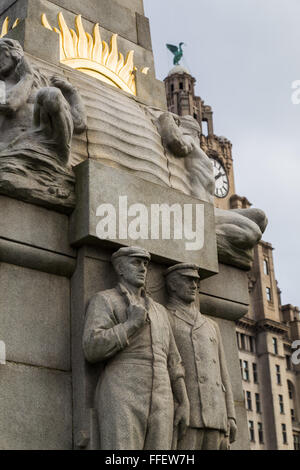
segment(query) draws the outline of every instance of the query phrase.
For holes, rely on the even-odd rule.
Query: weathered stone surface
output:
[[[71,257],[45,250],[39,249],[18,243],[0,239],[0,261],[18,266],[25,267],[39,271],[69,278],[73,275],[76,265],[76,259]]]
[[[200,293],[200,299],[202,312],[206,314],[215,317],[219,317],[234,321],[242,317],[247,313],[249,309],[249,305],[233,302],[228,300],[206,295]]]
[[[135,12],[125,6],[123,2],[118,3],[114,1],[100,0],[87,0],[83,2],[80,0],[72,0],[72,3],[68,0],[52,0],[52,3],[56,5],[55,9],[57,13],[64,10],[69,11],[77,15],[80,14],[90,21],[97,22],[103,27],[137,44],[137,36]],[[43,3],[50,3],[43,0]]]
[[[26,365],[8,363],[0,368],[1,393],[0,404],[0,450],[72,450],[72,410],[71,379],[70,374]]]
[[[221,299],[225,299],[234,302],[248,305],[249,301],[248,284],[248,278],[247,273],[237,268],[219,263],[219,273],[215,276],[211,278],[202,280],[200,283],[200,293]]]
[[[112,204],[118,213],[119,209],[119,196],[127,197],[128,207],[138,202],[144,205],[150,215],[152,204],[167,204],[171,206],[178,203],[182,208],[184,204],[204,206],[204,226],[202,220],[198,228],[204,235],[204,243],[203,248],[195,251],[189,251],[186,245],[187,239],[182,235],[181,239],[162,239],[161,235],[159,240],[151,239],[150,229],[151,225],[149,218],[147,233],[148,239],[138,239],[138,244],[148,250],[154,256],[168,263],[175,262],[192,262],[199,265],[203,277],[217,272],[218,268],[216,262],[216,248],[214,236],[214,225],[213,206],[209,204],[187,196],[183,199],[181,194],[168,188],[164,188],[142,180],[121,170],[107,167],[91,159],[76,167],[77,189],[78,204],[72,216],[71,237],[71,243],[77,246],[86,243],[100,243],[97,234],[97,225],[100,220],[96,215],[98,206],[105,203]],[[127,236],[123,240],[119,235],[119,229],[115,240],[105,240],[121,245],[136,245],[136,241]],[[123,223],[121,218],[117,225]],[[110,184],[106,185],[109,180]]]
[[[148,18],[144,16],[137,13],[136,15],[137,27],[137,38],[138,44],[142,47],[151,51],[152,51],[152,44],[150,30],[150,26]]]
[[[1,3],[0,10],[0,14],[1,14],[7,10],[14,2],[15,4],[15,0],[2,0]]]
[[[140,15],[144,15],[144,9],[143,0],[126,0],[126,7],[140,14]],[[114,1],[118,4],[122,6],[124,6],[124,0],[112,0]],[[101,0],[104,1],[106,0]]]
[[[146,75],[139,70],[136,73],[137,98],[145,105],[157,107],[163,111],[167,111],[167,104],[165,92],[164,87],[162,82],[154,78],[154,67],[151,69],[150,67],[149,73]]]
[[[237,427],[239,431],[238,438],[236,442],[232,444],[231,449],[233,451],[237,450],[241,451],[250,450],[249,435],[247,415],[245,407],[245,403],[244,399],[239,402],[235,402],[235,406],[237,423]]]
[[[236,341],[236,328],[234,322],[218,318],[213,318],[219,326],[221,334],[228,366],[228,370],[233,393],[238,431],[236,442],[231,445],[231,450],[245,450],[249,449],[249,438],[247,426],[244,425],[247,421],[247,418],[244,401],[244,395],[242,386],[238,352]]]
[[[0,228],[0,237],[21,244],[28,245],[33,247],[66,255],[74,259],[77,252],[70,247],[68,237],[68,228],[69,220],[67,216],[50,210],[10,198],[4,196],[0,196],[0,214],[2,221]]]
[[[27,18],[21,21],[14,29],[10,30],[5,37],[8,38],[19,41],[26,54],[30,54],[32,56],[37,56],[42,60],[47,60],[53,65],[57,66],[59,63],[59,43],[57,40],[58,37],[56,33],[44,28],[39,21],[28,20]],[[32,41],[32,39],[36,34],[39,38],[39,41]],[[43,43],[44,47],[40,48],[40,43]]]
[[[55,369],[70,370],[70,308],[69,301],[70,292],[69,280],[62,277],[4,263],[1,263],[0,272],[0,297],[1,319],[1,338],[6,344],[8,361],[18,362]]]

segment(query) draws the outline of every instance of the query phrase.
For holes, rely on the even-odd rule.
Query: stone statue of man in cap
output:
[[[201,314],[195,303],[200,277],[197,265],[180,263],[169,268],[165,274],[169,299],[167,307],[176,343],[182,359],[185,370],[185,381],[190,404],[190,421],[188,429],[184,437],[178,439],[177,448],[181,450],[219,450],[229,448],[229,444],[235,441],[237,431],[234,404],[230,380],[227,369],[225,356],[220,333],[217,323]]]
[[[97,293],[91,300],[88,306],[84,331],[83,346],[86,358],[91,363],[105,362],[105,366],[98,383],[95,400],[99,420],[100,436],[100,449],[105,450],[168,450],[172,448],[173,427],[177,426],[182,437],[187,427],[189,416],[189,405],[184,380],[184,371],[165,308],[147,296],[145,290],[145,283],[150,254],[145,250],[138,247],[124,247],[112,255],[112,263],[119,279],[118,285],[113,289]]]

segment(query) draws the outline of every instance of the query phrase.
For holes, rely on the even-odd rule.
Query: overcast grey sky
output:
[[[166,43],[177,44],[181,41],[187,44],[182,65],[187,66],[192,74],[197,79],[196,92],[213,108],[215,133],[229,138],[233,144],[236,190],[239,195],[247,197],[253,205],[266,211],[269,219],[269,226],[263,238],[274,246],[275,273],[281,289],[283,303],[300,304],[299,266],[300,256],[300,236],[299,198],[300,190],[300,105],[292,105],[292,81],[300,80],[300,0],[144,0],[145,13],[150,20],[157,78],[164,79],[172,65],[172,56],[165,47]]]

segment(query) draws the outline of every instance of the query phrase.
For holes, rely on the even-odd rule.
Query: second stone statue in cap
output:
[[[166,282],[169,298],[167,308],[176,343],[182,358],[185,371],[185,381],[190,404],[190,422],[187,432],[182,438],[178,435],[177,446],[178,450],[216,450],[228,448],[230,443],[235,440],[236,431],[235,412],[230,380],[227,369],[226,360],[219,328],[216,322],[200,313],[195,301],[199,285],[199,270],[197,266],[189,264],[176,264],[165,271]]]

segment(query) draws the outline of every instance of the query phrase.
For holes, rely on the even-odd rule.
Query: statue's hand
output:
[[[127,295],[126,299],[128,305],[127,309],[128,323],[133,326],[137,328],[141,327],[146,323],[148,316],[147,310],[141,305],[133,303],[132,302]]]
[[[235,420],[233,418],[229,418],[228,427],[229,425],[229,439],[230,443],[234,443],[236,440],[237,430],[237,426]]]
[[[171,113],[165,111],[158,119],[158,123],[164,146],[166,147],[178,157],[182,158],[186,156],[193,151],[193,143],[187,139],[184,135],[182,130],[179,126],[181,122]]]
[[[72,93],[74,92],[74,88],[72,84],[68,81],[66,80],[62,77],[54,75],[54,76],[51,77],[51,85],[58,88],[63,92],[69,94],[67,93]]]
[[[174,427],[178,427],[178,440],[182,439],[186,432],[189,424],[190,410],[190,406],[188,401],[184,400],[177,408],[175,412],[174,423]]]

